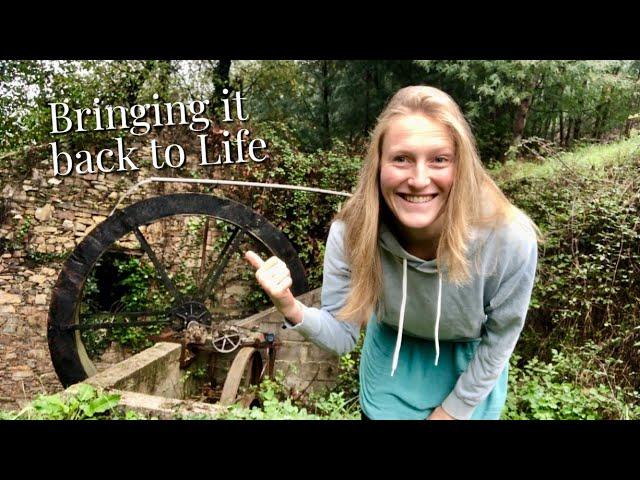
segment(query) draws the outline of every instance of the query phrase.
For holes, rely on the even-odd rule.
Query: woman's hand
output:
[[[256,279],[261,287],[269,297],[278,311],[293,324],[299,324],[302,320],[302,311],[291,292],[292,280],[289,270],[284,262],[277,257],[273,256],[266,261],[262,260],[259,255],[252,251],[248,251],[244,254],[246,259],[256,270]]]
[[[451,416],[440,406],[436,407],[426,420],[455,420],[455,418]]]

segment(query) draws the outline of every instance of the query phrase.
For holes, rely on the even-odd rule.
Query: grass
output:
[[[520,160],[510,160],[493,166],[488,169],[491,177],[499,184],[526,178],[552,178],[567,172],[577,173],[587,170],[591,170],[590,175],[599,171],[604,173],[605,167],[626,162],[632,155],[640,153],[640,133],[628,139],[618,142],[607,144],[584,145],[569,152],[563,152],[551,157],[547,157],[543,163],[535,162],[524,162]]]

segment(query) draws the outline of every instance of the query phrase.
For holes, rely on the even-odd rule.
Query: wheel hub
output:
[[[211,314],[203,303],[196,301],[187,301],[175,307],[171,310],[172,324],[173,329],[179,331],[183,330],[192,322],[205,325],[211,325],[212,319]]]

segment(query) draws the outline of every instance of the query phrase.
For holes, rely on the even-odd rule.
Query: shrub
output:
[[[547,363],[535,357],[526,362],[522,368],[518,366],[522,359],[519,355],[513,355],[510,364],[509,390],[506,404],[502,419],[574,420],[595,419],[640,419],[640,406],[638,393],[613,384],[612,378],[607,375],[607,367],[616,360],[611,359],[599,360],[602,348],[589,341],[585,346],[569,348],[564,351],[552,350],[552,360]],[[593,361],[603,362],[599,369],[593,369]]]
[[[631,151],[611,162],[585,167],[569,163],[562,172],[550,176],[526,177],[502,185],[507,196],[530,215],[542,230],[545,240],[540,249],[537,277],[525,329],[517,350],[524,358],[531,359],[536,356],[547,362],[552,360],[552,348],[559,350],[561,345],[585,345],[588,340],[603,347],[601,353],[604,358],[624,360],[610,364],[608,373],[618,384],[636,389],[640,387],[637,373],[640,368],[640,329],[638,325],[640,314],[640,285],[637,279],[640,266],[640,159],[637,152]]]

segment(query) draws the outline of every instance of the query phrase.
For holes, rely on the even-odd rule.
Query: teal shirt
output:
[[[479,341],[461,342],[441,341],[438,366],[434,366],[435,346],[433,341],[424,340],[404,335],[397,369],[394,375],[390,377],[391,362],[396,340],[396,331],[377,320],[374,314],[368,324],[360,361],[360,404],[364,413],[371,419],[406,419],[423,420],[438,406],[442,404],[449,394],[453,391],[458,378],[467,368],[475,353]],[[490,394],[474,409],[470,419],[499,419],[507,396],[508,367],[507,363]]]
[[[505,401],[509,360],[523,326],[533,286],[537,261],[537,243],[535,234],[523,217],[516,217],[512,222],[499,228],[474,231],[468,253],[474,267],[471,280],[461,287],[448,282],[443,274],[441,298],[441,316],[438,326],[439,362],[435,365],[435,341],[438,275],[435,260],[426,261],[407,253],[382,222],[380,226],[379,241],[384,283],[379,320],[375,315],[368,321],[360,368],[360,398],[363,411],[372,419],[392,418],[403,419],[425,418],[439,404],[454,418],[498,418]],[[322,348],[340,355],[353,349],[359,337],[359,325],[337,320],[335,316],[345,303],[349,291],[350,271],[343,249],[344,223],[337,221],[332,224],[326,246],[320,309],[302,305],[303,321],[294,327],[285,321],[285,327],[294,329]],[[407,263],[407,292],[401,345],[397,370],[391,376],[391,363],[398,333],[399,313],[402,300],[403,262]]]

